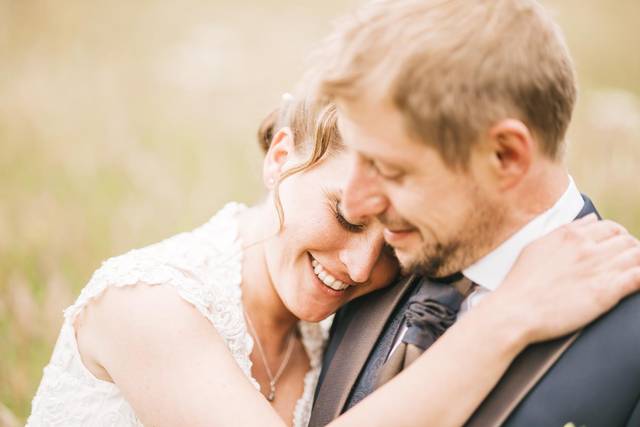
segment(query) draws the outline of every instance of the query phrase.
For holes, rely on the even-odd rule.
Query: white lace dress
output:
[[[44,369],[43,377],[32,403],[32,412],[27,422],[28,426],[142,426],[131,407],[115,384],[95,378],[82,363],[77,347],[73,325],[74,320],[90,300],[97,297],[109,286],[128,286],[139,284],[174,286],[180,296],[197,308],[200,313],[209,320],[223,338],[236,361],[252,384],[259,390],[258,382],[252,377],[250,356],[254,342],[247,330],[241,300],[241,277],[242,245],[238,235],[236,216],[245,206],[231,202],[205,224],[191,232],[180,234],[159,243],[109,259],[94,274],[74,304],[64,311],[65,319],[50,361]],[[304,391],[295,408],[294,426],[307,426],[316,383],[318,378],[323,348],[327,338],[328,322],[316,324],[300,322],[299,327],[311,366],[304,380]]]

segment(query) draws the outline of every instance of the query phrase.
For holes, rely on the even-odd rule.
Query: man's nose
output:
[[[388,206],[388,200],[382,191],[381,185],[379,177],[368,161],[360,156],[353,156],[350,167],[341,202],[341,207],[346,218],[351,221],[356,222],[363,222],[366,218],[374,217],[384,212]]]

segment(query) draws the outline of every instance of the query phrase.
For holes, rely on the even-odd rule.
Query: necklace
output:
[[[252,321],[247,311],[244,309],[245,316],[252,335],[254,337],[257,348],[269,380],[270,389],[269,393],[266,397],[268,401],[272,402],[275,398],[276,388],[276,383],[280,378],[288,364],[294,348],[294,343],[295,327],[291,332],[289,336],[285,355],[275,375],[272,374],[268,364],[266,356]]]

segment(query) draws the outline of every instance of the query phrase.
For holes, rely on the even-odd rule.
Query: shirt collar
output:
[[[497,289],[513,266],[516,260],[526,245],[561,226],[574,220],[584,206],[584,201],[571,176],[570,175],[568,187],[564,193],[551,208],[536,217],[513,235],[488,254],[461,272],[465,276],[480,286],[492,291]]]

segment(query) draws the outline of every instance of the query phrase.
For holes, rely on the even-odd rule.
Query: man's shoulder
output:
[[[568,420],[572,420],[578,425],[626,425],[626,421],[638,403],[638,393],[640,389],[640,360],[637,356],[640,352],[640,294],[634,294],[620,302],[615,308],[589,325],[581,331],[578,337],[541,379],[535,385],[510,416],[506,426],[533,425],[561,425]],[[543,344],[530,347],[525,353],[535,352]],[[540,411],[539,407],[544,407],[546,411]]]
[[[636,293],[625,298],[616,306],[610,311],[586,327],[583,332],[583,335],[592,333],[598,335],[607,334],[611,334],[613,338],[617,338],[621,340],[628,338],[636,337],[636,340],[632,340],[627,344],[636,345],[640,348],[640,293]]]
[[[624,314],[625,318],[631,316],[635,319],[640,319],[640,292],[631,295],[622,300],[612,311],[614,312],[618,311]]]
[[[568,348],[552,371],[557,370],[589,369],[590,373],[583,371],[580,375],[592,375],[596,377],[600,376],[599,372],[607,371],[611,375],[611,369],[621,373],[626,370],[640,374],[640,358],[635,356],[640,353],[640,292],[626,298],[610,311],[590,324],[582,330],[573,344]],[[638,386],[640,386],[640,377],[638,377]]]

